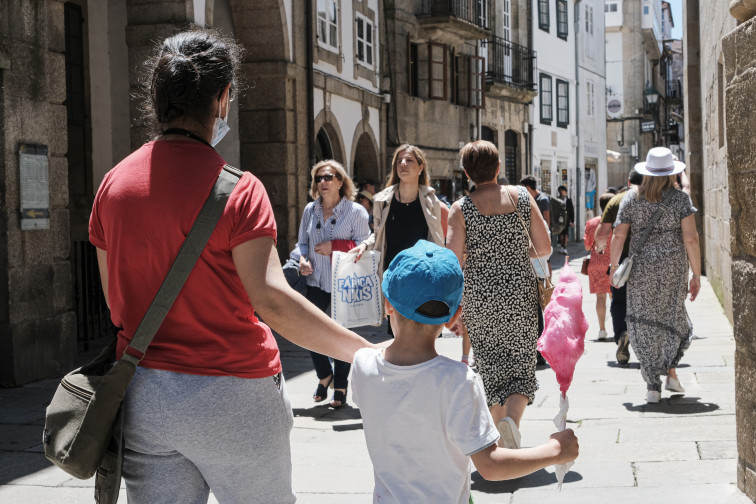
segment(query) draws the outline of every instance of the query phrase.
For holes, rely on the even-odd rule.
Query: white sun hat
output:
[[[650,176],[666,176],[675,175],[685,170],[686,164],[676,160],[675,157],[670,150],[664,147],[655,147],[648,151],[646,162],[637,163],[634,168],[635,171],[643,175]]]

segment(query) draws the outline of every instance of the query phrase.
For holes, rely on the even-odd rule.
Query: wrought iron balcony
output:
[[[422,0],[421,8],[418,17],[418,21],[430,35],[431,39],[446,43],[455,43],[461,40],[470,40],[485,39],[490,36],[490,30],[491,0]]]
[[[531,99],[537,93],[536,72],[536,52],[524,46],[519,45],[494,35],[488,40],[483,40],[482,45],[488,48],[487,70],[486,74],[488,87],[487,91],[491,94],[527,100]]]
[[[666,99],[668,104],[677,104],[682,102],[683,98],[683,93],[682,84],[680,80],[672,80],[667,82],[666,89]]]

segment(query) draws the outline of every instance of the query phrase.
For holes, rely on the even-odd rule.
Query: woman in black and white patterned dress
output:
[[[677,174],[683,172],[685,165],[675,160],[670,150],[661,146],[649,150],[646,162],[636,164],[635,171],[645,176],[641,185],[627,194],[620,205],[612,240],[611,267],[613,273],[618,266],[620,254],[629,230],[631,230],[630,250],[636,254],[627,282],[627,321],[629,341],[640,363],[642,377],[647,385],[647,403],[658,403],[661,397],[661,376],[667,375],[664,388],[674,394],[681,394],[685,391],[677,376],[676,368],[693,336],[692,325],[685,307],[685,299],[689,293],[692,302],[699,292],[701,267],[699,241],[694,219],[695,209],[688,194],[675,188]],[[652,229],[645,244],[639,248],[639,240],[666,196],[666,208]]]
[[[525,407],[533,401],[538,386],[535,374],[538,331],[538,298],[535,277],[529,257],[546,256],[551,250],[549,231],[534,200],[523,187],[501,186],[496,182],[500,166],[497,148],[488,141],[476,141],[465,146],[461,152],[463,166],[476,188],[472,194],[454,203],[450,209],[447,246],[464,262],[465,284],[462,305],[462,317],[471,341],[477,369],[482,379],[490,410],[500,432],[502,447],[519,448],[519,425]],[[529,240],[523,227],[523,221],[532,239],[535,249],[529,247]]]

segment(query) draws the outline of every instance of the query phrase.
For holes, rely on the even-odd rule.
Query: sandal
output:
[[[317,391],[313,394],[313,398],[315,402],[320,402],[326,399],[327,395],[327,391],[328,387],[332,385],[333,379],[334,377],[332,373],[330,377],[326,384],[318,383],[316,390]]]
[[[334,393],[333,397],[330,403],[330,406],[335,409],[341,408],[347,404],[346,397],[346,389],[342,390],[336,389]]]

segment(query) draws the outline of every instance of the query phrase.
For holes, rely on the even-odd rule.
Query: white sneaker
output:
[[[648,390],[647,394],[647,398],[646,400],[648,404],[654,404],[659,403],[661,395],[662,394],[658,391],[652,390]]]
[[[601,341],[606,341],[607,339],[607,331],[605,330],[600,330],[598,336],[598,340]]]
[[[666,390],[678,393],[684,393],[685,390],[677,378],[672,378],[668,376],[666,380],[665,387]]]
[[[509,417],[505,417],[496,424],[497,429],[500,433],[500,437],[497,443],[500,447],[515,449],[520,449],[521,435],[517,426],[513,419]]]

